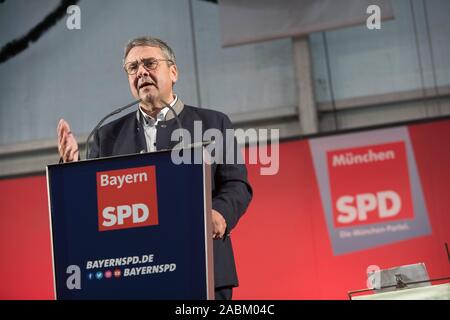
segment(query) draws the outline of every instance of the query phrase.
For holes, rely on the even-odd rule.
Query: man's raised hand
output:
[[[79,160],[79,155],[78,144],[72,132],[68,123],[63,119],[61,119],[58,124],[57,128],[58,144],[58,151],[61,158],[64,162],[71,162]]]

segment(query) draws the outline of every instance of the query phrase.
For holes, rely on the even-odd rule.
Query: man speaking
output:
[[[252,198],[252,190],[247,178],[247,170],[242,161],[237,161],[241,156],[235,140],[231,143],[225,139],[227,129],[232,129],[231,120],[224,114],[216,111],[185,105],[173,91],[173,87],[178,79],[178,72],[175,55],[170,47],[162,40],[151,37],[142,37],[130,40],[124,49],[123,67],[127,75],[132,95],[141,101],[137,110],[101,127],[94,132],[94,137],[88,157],[94,158],[154,151],[173,148],[178,142],[170,140],[172,132],[178,128],[175,117],[166,104],[171,105],[181,124],[194,138],[194,121],[201,121],[203,132],[209,129],[219,129],[224,137],[221,151],[224,161],[211,164],[212,182],[212,215],[214,247],[215,287],[215,299],[232,299],[232,288],[238,286],[238,281],[231,242],[230,233],[246,210]],[[63,162],[78,161],[80,157],[77,142],[67,122],[61,118],[57,128],[59,154]],[[235,155],[233,163],[225,162],[227,150]]]

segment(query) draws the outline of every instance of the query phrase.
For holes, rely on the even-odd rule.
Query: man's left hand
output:
[[[222,239],[225,235],[227,224],[223,216],[217,211],[213,209],[212,212],[213,235],[213,239]]]

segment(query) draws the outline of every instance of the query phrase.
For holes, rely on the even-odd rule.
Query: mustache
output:
[[[150,77],[143,77],[138,79],[137,79],[135,88],[138,90],[143,86],[146,85],[153,85],[157,87],[156,82]]]

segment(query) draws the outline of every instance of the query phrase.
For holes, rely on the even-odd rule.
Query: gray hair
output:
[[[125,47],[123,59],[123,64],[125,64],[126,57],[131,49],[138,46],[142,46],[157,47],[161,49],[166,59],[171,60],[173,64],[176,64],[176,60],[175,55],[172,49],[165,42],[160,39],[148,36],[144,36],[130,40]]]

